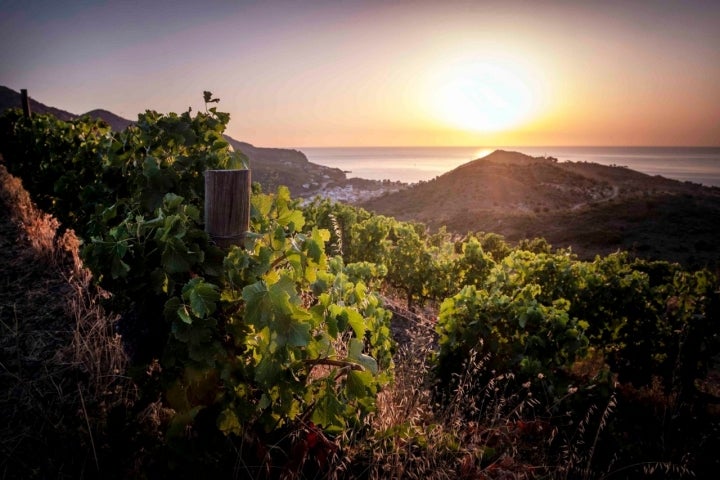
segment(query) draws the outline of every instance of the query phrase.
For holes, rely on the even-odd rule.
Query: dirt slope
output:
[[[34,208],[21,184],[0,165],[0,320],[0,410],[3,420],[0,424],[0,478],[94,478],[101,475],[97,468],[96,458],[102,458],[102,450],[106,444],[97,431],[110,404],[115,403],[121,387],[115,380],[120,378],[124,355],[112,330],[112,320],[103,316],[99,306],[89,294],[89,276],[80,267],[77,257],[77,241],[71,233],[56,237],[57,221]]]

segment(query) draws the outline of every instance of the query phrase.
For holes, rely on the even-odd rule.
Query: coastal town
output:
[[[324,182],[321,184],[316,182],[303,184],[302,187],[305,191],[299,192],[299,196],[307,200],[309,200],[317,196],[327,198],[332,201],[353,204],[357,204],[389,194],[403,190],[411,185],[406,183],[386,180],[382,181],[362,179],[358,178],[351,178],[339,184],[335,183],[331,184]]]

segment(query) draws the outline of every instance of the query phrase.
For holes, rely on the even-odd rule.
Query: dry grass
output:
[[[20,240],[31,248],[36,259],[44,262],[53,263],[56,252],[55,245],[55,236],[60,223],[50,215],[44,213],[35,207],[30,198],[28,192],[23,189],[21,181],[8,173],[4,166],[0,165],[0,200],[4,205],[9,218],[19,226],[22,237]]]
[[[114,331],[118,316],[106,314],[100,303],[108,294],[92,284],[92,275],[89,270],[83,267],[79,254],[80,241],[71,229],[58,235],[59,223],[55,218],[37,209],[22,186],[20,180],[8,174],[4,167],[0,165],[0,199],[6,206],[11,218],[19,227],[23,242],[31,248],[33,260],[42,262],[49,270],[49,274],[62,278],[67,286],[64,297],[66,314],[75,321],[71,344],[65,349],[58,351],[58,360],[65,361],[87,372],[93,396],[97,398],[106,394],[121,377],[127,363],[127,358],[123,350],[120,336]]]
[[[135,395],[131,384],[123,375],[127,361],[119,338],[114,332],[115,318],[106,315],[99,303],[102,293],[91,287],[91,274],[82,266],[78,252],[79,241],[71,230],[58,235],[59,222],[34,206],[19,180],[12,176],[0,164],[0,202],[2,209],[0,237],[4,278],[0,295],[0,317],[2,332],[0,339],[0,406],[7,421],[0,431],[0,478],[75,478],[99,475],[103,469],[97,451],[97,442],[106,412],[111,405],[130,400]]]
[[[134,387],[129,379],[124,375],[128,360],[123,348],[121,336],[115,332],[115,325],[119,319],[116,315],[107,314],[100,303],[104,292],[96,292],[91,283],[92,278],[89,271],[79,266],[67,280],[73,291],[67,298],[67,313],[76,321],[71,345],[61,354],[61,358],[67,359],[76,367],[88,374],[88,388],[95,399],[100,400],[109,395],[114,398],[117,394],[129,395],[126,400],[131,401],[134,394]]]
[[[598,463],[598,455],[605,437],[614,435],[610,428],[618,403],[617,393],[589,406],[583,417],[575,418],[577,412],[565,411],[560,406],[582,395],[583,388],[594,389],[592,382],[581,382],[608,368],[596,354],[574,366],[572,372],[585,388],[570,387],[565,395],[548,405],[535,398],[532,392],[542,390],[545,381],[542,376],[521,385],[509,374],[493,374],[488,382],[487,359],[473,353],[458,376],[452,379],[450,392],[439,396],[432,366],[432,356],[437,349],[432,319],[394,308],[393,329],[400,346],[395,356],[395,379],[393,384],[379,395],[377,412],[361,428],[338,439],[338,446],[349,445],[337,458],[330,476],[334,478],[483,479],[521,479],[688,478],[693,476],[687,457],[680,462],[658,461],[627,462],[613,456],[607,464]]]
[[[394,359],[395,367],[395,382],[379,395],[377,412],[367,420],[364,428],[349,433],[340,440],[339,445],[353,445],[338,458],[331,476],[336,478],[481,479],[511,478],[516,479],[541,478],[552,470],[544,466],[542,443],[549,441],[551,432],[544,421],[526,421],[536,404],[526,387],[519,391],[512,390],[513,380],[511,376],[497,375],[488,382],[478,381],[485,372],[486,359],[473,355],[467,363],[462,374],[455,379],[455,386],[446,398],[440,399],[431,366],[436,344],[433,320],[397,310],[393,321],[394,333],[400,344]]]

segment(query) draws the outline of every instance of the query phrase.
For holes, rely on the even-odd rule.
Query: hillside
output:
[[[362,203],[363,208],[404,220],[417,220],[435,228],[445,225],[449,230],[462,234],[472,231],[486,231],[502,234],[512,241],[541,236],[557,247],[570,247],[581,256],[587,258],[621,249],[629,250],[643,257],[669,259],[692,265],[717,265],[720,252],[715,240],[720,237],[720,190],[643,174],[624,167],[615,167],[583,162],[557,162],[554,158],[532,157],[519,153],[499,150],[483,158],[472,161],[428,182],[422,182],[407,189]]]
[[[297,150],[276,148],[260,148],[245,142],[240,142],[226,135],[226,138],[235,150],[241,151],[249,157],[253,181],[259,182],[265,191],[275,191],[279,185],[286,185],[293,195],[309,197],[320,194],[322,190],[344,184],[346,180],[346,174],[339,169],[311,163],[303,153]]]
[[[349,190],[354,192],[353,197],[368,197],[383,191],[389,187],[381,182],[369,181],[348,180],[344,172],[336,168],[332,168],[310,162],[302,152],[296,150],[277,148],[262,148],[225,136],[234,149],[241,151],[250,158],[253,180],[261,184],[264,191],[275,191],[279,185],[286,185],[295,197],[311,198],[316,195],[337,192],[334,198],[341,198],[337,193],[345,193]],[[84,114],[93,118],[98,118],[108,123],[115,130],[122,130],[134,122],[103,109],[96,109]],[[58,119],[68,121],[83,116],[45,105],[31,98],[30,103],[32,113],[53,114]],[[4,86],[0,86],[0,112],[13,108],[21,108],[20,93]],[[400,185],[393,185],[395,190]]]
[[[35,113],[46,114],[51,114],[61,120],[68,121],[78,117],[78,116],[68,112],[57,108],[48,106],[37,101],[31,97],[29,100],[31,111]],[[0,85],[0,112],[13,108],[22,108],[20,93],[4,86]]]
[[[103,120],[107,123],[115,130],[122,130],[134,122],[103,109],[95,109],[80,115],[76,114],[57,108],[48,106],[30,97],[29,100],[31,112],[38,114],[51,114],[60,120],[67,121],[74,120],[84,116]],[[4,86],[0,86],[0,114],[8,109],[21,108],[21,97],[20,93]]]
[[[82,115],[83,116],[88,116],[92,118],[102,119],[104,121],[109,124],[112,129],[118,131],[123,130],[135,122],[119,116],[109,111],[102,109],[94,109]]]

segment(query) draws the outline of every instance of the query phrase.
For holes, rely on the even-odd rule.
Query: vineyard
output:
[[[638,260],[623,252],[582,262],[570,250],[556,249],[540,238],[511,245],[494,233],[471,232],[461,237],[320,198],[301,204],[282,186],[270,194],[253,184],[250,230],[240,245],[221,250],[204,230],[204,171],[246,168],[247,161],[222,137],[230,116],[209,105],[217,102],[206,92],[206,112],[163,115],[149,110],[120,133],[91,118],[66,122],[41,114],[28,119],[15,110],[0,117],[0,149],[6,169],[21,181],[38,208],[59,220],[58,237],[71,230],[79,237],[81,261],[93,276],[86,288],[97,293],[128,358],[122,371],[81,374],[112,377],[105,392],[83,399],[82,412],[91,419],[80,430],[87,454],[29,472],[14,457],[24,450],[3,448],[3,476],[33,478],[85,476],[103,478],[387,478],[711,478],[720,445],[720,400],[714,369],[720,350],[720,285],[714,271],[686,269],[676,263]]]

